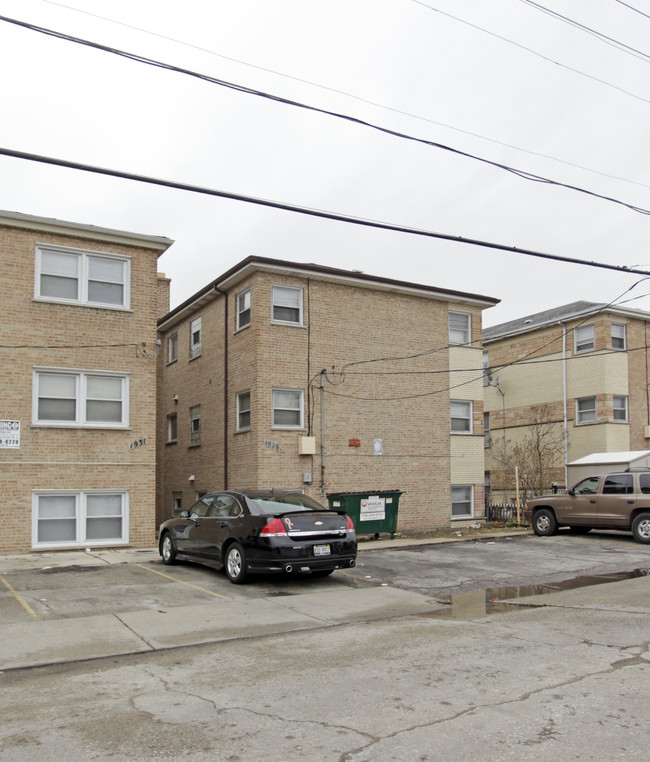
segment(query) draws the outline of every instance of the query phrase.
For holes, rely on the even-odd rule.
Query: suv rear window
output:
[[[632,474],[619,474],[606,477],[603,489],[603,494],[633,494],[633,478]]]

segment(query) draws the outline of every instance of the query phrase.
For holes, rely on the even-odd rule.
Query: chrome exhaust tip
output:
[[[354,559],[352,559],[351,561],[350,559],[349,566],[350,568],[354,567],[356,563]]]
[[[287,564],[286,566],[285,564],[284,570],[286,573],[290,573],[293,571],[293,567],[291,564]]]

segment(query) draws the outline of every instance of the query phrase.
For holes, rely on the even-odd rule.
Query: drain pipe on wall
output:
[[[563,330],[563,347],[562,351],[563,363],[563,415],[564,437],[564,461],[565,483],[565,489],[568,489],[568,416],[567,405],[568,403],[567,396],[567,325],[561,322],[559,324]]]
[[[224,420],[223,435],[223,469],[224,473],[223,480],[223,490],[229,489],[228,478],[228,466],[229,460],[228,456],[229,452],[228,447],[228,428],[229,424],[228,411],[228,393],[229,377],[228,354],[229,344],[228,340],[229,336],[228,328],[229,316],[228,293],[218,288],[215,284],[213,289],[224,296],[224,384],[223,389],[224,399],[223,422]]]
[[[325,454],[324,435],[324,377],[327,370],[323,369],[320,374],[320,411],[321,415],[320,430],[320,447],[321,463],[320,470],[321,474],[320,483],[320,490],[321,494],[324,494],[325,488],[325,465],[324,458]]]

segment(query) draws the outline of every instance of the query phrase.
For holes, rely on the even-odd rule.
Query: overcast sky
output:
[[[70,0],[64,4],[39,0],[0,0],[0,14],[60,31],[316,107],[331,110],[650,210],[650,0],[540,0],[540,5],[636,50],[621,49],[522,0],[185,0]],[[49,37],[0,21],[0,146],[265,199],[569,257],[650,269],[650,216],[561,187],[528,181],[490,165],[325,115],[292,107]],[[456,243],[367,228],[0,156],[0,209],[173,238],[176,243],[160,259],[159,269],[172,278],[172,307],[251,254],[339,267],[498,298],[502,304],[483,313],[486,326],[577,300],[611,302],[641,280],[641,276],[553,262]],[[650,280],[628,291],[626,305],[650,311]]]

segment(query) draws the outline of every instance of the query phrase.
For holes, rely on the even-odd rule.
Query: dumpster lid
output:
[[[331,498],[349,496],[362,496],[399,495],[404,494],[403,490],[395,489],[397,490],[372,490],[362,491],[342,492],[326,493],[326,497]]]

